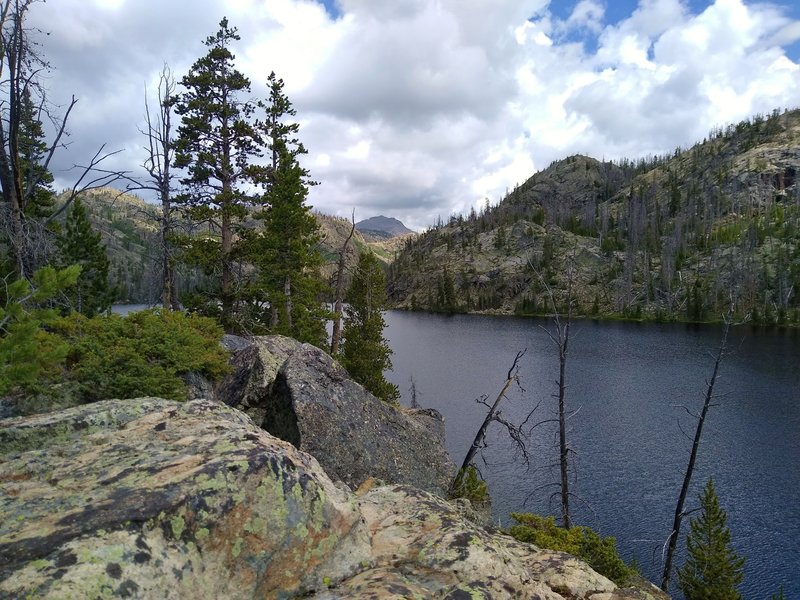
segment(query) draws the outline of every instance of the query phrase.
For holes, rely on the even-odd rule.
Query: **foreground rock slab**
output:
[[[660,597],[616,588],[614,584],[568,554],[545,551],[482,528],[464,518],[458,506],[429,493],[406,486],[376,486],[371,479],[355,495],[333,484],[314,458],[258,428],[244,413],[223,405],[202,400],[182,404],[154,398],[107,401],[44,415],[0,421],[0,599],[37,598],[281,599],[472,598],[562,600],[652,600]]]
[[[255,427],[243,413],[215,403],[198,401],[182,404],[156,399],[109,401],[26,419],[10,419],[0,423],[0,598],[90,598],[111,596],[145,598],[285,598],[323,586],[323,579],[339,579],[353,572],[368,557],[369,545],[356,502],[333,485],[314,459]]]
[[[384,486],[369,491],[360,498],[359,504],[372,541],[372,567],[344,581],[338,587],[313,595],[318,600],[345,598],[359,600],[391,598],[494,599],[583,600],[662,600],[667,597],[655,589],[618,589],[615,584],[574,557],[564,553],[539,549],[505,535],[477,527],[461,516],[451,503],[428,493],[406,486]]]

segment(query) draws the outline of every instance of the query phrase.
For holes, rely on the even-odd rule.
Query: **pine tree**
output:
[[[115,290],[110,287],[108,278],[109,260],[99,232],[94,231],[81,201],[78,197],[73,203],[67,216],[65,232],[58,241],[61,265],[81,265],[81,272],[75,287],[65,291],[73,309],[89,317],[107,311],[114,300]]]
[[[21,170],[20,176],[23,181],[22,189],[26,190],[28,198],[24,205],[25,216],[29,219],[40,219],[48,217],[53,211],[55,203],[55,195],[51,186],[54,180],[53,176],[44,165],[49,147],[45,140],[45,136],[42,123],[38,116],[29,90],[25,90],[21,98],[19,118],[20,119],[18,144]]]
[[[32,248],[51,248],[50,244],[42,244],[45,231],[41,222],[53,213],[55,202],[55,195],[51,186],[54,180],[53,176],[45,166],[48,150],[43,127],[29,90],[26,89],[21,95],[17,117],[19,122],[17,143],[20,187],[22,196],[20,201],[22,226],[26,239],[36,239],[38,243],[28,243],[26,262],[32,267],[45,261],[41,255],[37,257],[30,255]],[[10,265],[0,265],[0,272],[6,273],[14,270]]]
[[[396,402],[399,398],[399,391],[397,386],[387,381],[383,374],[385,370],[391,368],[391,351],[383,335],[385,324],[382,312],[386,309],[387,299],[384,275],[378,260],[372,253],[368,252],[361,255],[348,292],[348,305],[343,335],[344,341],[342,345],[341,363],[355,380],[377,397],[387,402]]]
[[[687,600],[741,600],[741,595],[735,588],[742,582],[744,558],[738,556],[730,547],[731,534],[726,525],[727,517],[726,512],[720,508],[713,482],[710,478],[700,498],[702,512],[698,518],[692,518],[690,522],[691,531],[687,538],[687,549],[689,555],[685,564],[678,572],[679,585]]]
[[[253,163],[261,156],[261,140],[251,120],[254,107],[251,103],[240,99],[241,94],[250,92],[250,80],[234,68],[234,56],[230,49],[231,43],[240,39],[235,28],[229,28],[227,19],[223,18],[217,33],[206,40],[207,54],[196,61],[180,83],[186,90],[176,98],[175,110],[182,118],[176,142],[175,166],[186,169],[188,174],[182,181],[189,191],[175,200],[190,207],[192,217],[199,223],[218,223],[219,239],[196,239],[187,255],[207,272],[220,278],[221,321],[226,330],[234,327],[233,310],[238,298],[234,274],[236,261],[234,235],[235,225],[246,217],[246,207],[254,199],[249,195],[253,185],[263,181],[264,170]]]
[[[319,239],[317,223],[306,200],[309,186],[315,184],[308,178],[308,171],[299,164],[298,156],[308,153],[296,136],[299,129],[298,123],[288,123],[287,118],[294,117],[296,113],[283,91],[284,82],[271,72],[268,82],[270,90],[269,102],[259,104],[266,111],[266,119],[259,125],[271,152],[271,163],[268,169],[267,192],[261,202],[267,207],[255,215],[263,224],[263,232],[256,244],[255,261],[260,267],[260,283],[269,298],[271,310],[268,330],[321,346],[326,340],[325,321],[327,314],[320,300],[323,285],[319,273],[322,258],[317,249]]]
[[[60,292],[76,284],[80,269],[76,264],[65,269],[57,270],[50,266],[37,270],[32,276],[32,282],[21,278],[6,286],[0,312],[0,396],[17,388],[24,388],[36,385],[43,377],[59,367],[69,351],[69,346],[57,337],[42,330],[43,326],[48,324],[57,318],[57,310],[44,307]]]

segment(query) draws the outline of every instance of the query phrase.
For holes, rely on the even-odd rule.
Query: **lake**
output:
[[[121,315],[122,316],[126,316],[131,313],[140,311],[145,310],[152,307],[152,305],[144,304],[113,304],[110,309],[112,313]]]
[[[572,490],[582,501],[573,500],[574,521],[616,538],[619,552],[628,562],[635,559],[644,576],[660,582],[661,549],[668,535],[696,424],[682,406],[696,412],[700,410],[721,334],[720,327],[671,324],[602,323],[581,320],[573,324],[567,368],[567,404],[578,413],[569,421],[569,442],[575,452]],[[708,477],[713,476],[722,507],[726,510],[734,548],[747,558],[742,594],[745,599],[768,599],[783,583],[786,597],[800,599],[800,331],[733,328],[715,392],[719,395],[706,421],[687,508],[697,507],[697,497]],[[410,377],[414,380],[420,405],[437,409],[445,416],[448,450],[459,465],[487,411],[474,400],[484,394],[494,401],[517,351],[528,348],[520,363],[522,390],[511,391],[502,405],[505,418],[519,421],[539,402],[531,423],[556,417],[557,348],[542,329],[548,320],[462,315],[448,316],[388,311],[386,335],[393,350],[393,371],[386,376],[400,387],[405,405],[410,403]],[[488,446],[478,464],[490,487],[495,518],[506,527],[511,512],[529,511],[557,515],[557,500],[549,500],[558,480],[556,428],[550,422],[536,428],[530,444],[531,466],[527,469],[515,455],[499,424],[490,426]],[[676,564],[682,564],[685,542],[681,538]],[[681,527],[684,535],[689,528],[688,518]]]

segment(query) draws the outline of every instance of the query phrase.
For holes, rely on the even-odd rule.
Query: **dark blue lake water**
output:
[[[574,520],[615,537],[622,557],[636,560],[644,575],[657,582],[660,576],[661,548],[668,534],[690,447],[695,423],[680,406],[699,411],[721,332],[717,327],[584,322],[573,325],[567,374],[569,408],[578,412],[570,421],[570,444],[576,453],[573,491],[585,501],[573,503]],[[716,390],[720,395],[707,420],[690,495],[692,507],[707,478],[713,476],[737,551],[748,558],[742,591],[744,599],[768,599],[783,583],[787,599],[800,599],[800,332],[741,328],[732,331],[729,341],[732,353],[725,358]],[[386,334],[393,351],[394,370],[388,377],[401,388],[404,403],[410,403],[410,377],[415,380],[420,405],[438,409],[446,419],[448,450],[459,465],[487,411],[474,400],[484,393],[494,400],[517,351],[528,348],[520,366],[524,392],[512,391],[503,408],[506,419],[519,419],[541,401],[532,421],[542,421],[556,416],[555,381],[559,372],[556,348],[541,328],[547,320],[475,316],[445,316],[389,311]],[[510,512],[529,511],[556,515],[557,503],[549,501],[557,478],[555,428],[549,425],[538,427],[531,444],[532,469],[514,460],[512,449],[498,425],[493,423],[480,467],[489,482],[495,516],[505,527]]]

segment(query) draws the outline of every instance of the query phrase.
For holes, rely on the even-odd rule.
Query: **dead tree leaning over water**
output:
[[[504,419],[499,408],[500,403],[511,385],[515,383],[520,387],[519,368],[519,360],[525,355],[527,348],[522,351],[518,351],[509,370],[504,384],[493,404],[489,404],[485,395],[477,400],[489,409],[483,422],[479,429],[449,490],[449,495],[458,496],[461,491],[459,488],[466,475],[467,469],[471,466],[476,454],[480,449],[485,447],[485,438],[488,427],[494,420],[505,427],[516,448],[527,463],[528,457],[527,450],[521,429],[524,424],[517,426]],[[525,421],[533,414],[534,408],[529,414]]]
[[[719,374],[719,369],[726,350],[727,339],[731,323],[732,310],[726,316],[721,343],[717,351],[713,371],[711,378],[707,383],[706,392],[702,409],[699,415],[692,413],[688,408],[684,407],[689,414],[697,419],[697,424],[689,460],[676,506],[672,528],[666,544],[664,567],[662,574],[661,589],[667,593],[672,573],[672,564],[682,521],[686,514],[684,507],[695,465],[702,433],[708,411],[714,404],[712,403],[714,387]]]

